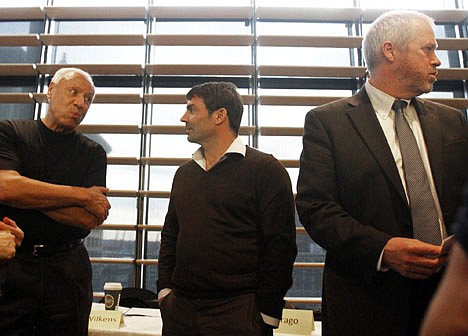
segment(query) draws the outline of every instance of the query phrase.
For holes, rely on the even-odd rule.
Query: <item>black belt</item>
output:
[[[21,245],[19,249],[18,247],[17,254],[29,255],[36,257],[44,257],[51,256],[58,253],[68,251],[82,244],[83,240],[74,240],[57,244],[29,244]]]

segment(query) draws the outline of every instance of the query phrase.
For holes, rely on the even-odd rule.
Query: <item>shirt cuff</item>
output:
[[[377,271],[387,272],[389,269],[389,267],[383,266],[382,267],[382,262],[384,250],[383,249],[378,260],[377,269]]]
[[[262,313],[260,313],[263,320],[266,324],[270,325],[275,328],[278,328],[280,321],[280,320],[270,316],[266,315]]]
[[[172,289],[170,288],[164,288],[158,292],[158,302],[161,302],[162,299],[172,292]]]

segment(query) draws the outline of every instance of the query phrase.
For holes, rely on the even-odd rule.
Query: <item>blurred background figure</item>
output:
[[[445,275],[430,305],[421,329],[420,336],[463,336],[468,335],[468,186],[464,192],[464,205],[459,211],[455,225],[455,233],[456,241],[452,249]]]

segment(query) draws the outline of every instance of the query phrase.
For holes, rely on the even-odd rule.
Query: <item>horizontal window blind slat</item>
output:
[[[26,76],[37,75],[37,71],[34,64],[21,63],[1,63],[0,66],[0,76]]]
[[[468,11],[460,9],[441,9],[433,10],[423,9],[417,10],[429,16],[434,19],[436,23],[460,23],[464,21],[468,16]],[[385,9],[367,9],[363,11],[362,18],[363,22],[368,23],[373,21],[387,10]]]
[[[100,93],[102,94],[96,94],[93,103],[100,103],[123,104],[138,104],[142,103],[142,98],[140,94],[127,94],[123,93],[115,94],[106,94]],[[47,97],[45,93],[34,93],[33,96],[35,101],[39,103],[47,103]]]
[[[260,20],[284,20],[307,21],[318,21],[341,22],[357,21],[361,15],[362,10],[358,8],[323,8],[301,7],[265,7],[261,6],[256,9],[257,18]]]
[[[437,75],[438,80],[468,80],[468,68],[438,68],[438,77]]]
[[[440,50],[467,50],[468,48],[468,38],[437,38],[438,48]]]
[[[148,104],[186,104],[186,99],[184,94],[144,94],[144,102]]]
[[[152,104],[186,104],[185,94],[145,94],[143,98],[145,103]],[[244,104],[250,105],[255,103],[255,95],[241,95]]]
[[[297,36],[275,35],[259,35],[257,38],[257,45],[260,46],[294,47],[318,47],[341,48],[360,48],[362,43],[362,37],[352,36]]]
[[[112,190],[114,189],[110,190],[105,194],[109,197],[135,197],[139,196],[140,193],[138,191],[130,190]]]
[[[134,230],[138,229],[138,225],[132,224],[112,224],[106,223],[108,224],[103,224],[95,228],[95,230]]]
[[[147,125],[143,125],[142,129],[145,134],[170,134],[179,135],[186,134],[185,126],[175,126]],[[256,130],[255,126],[241,126],[239,132],[240,135],[254,135]]]
[[[230,75],[251,76],[254,72],[254,65],[230,64],[147,64],[145,67],[147,74],[156,75]]]
[[[278,105],[301,106],[307,106],[311,107],[318,106],[346,97],[340,97],[336,96],[332,97],[324,96],[266,96],[259,96],[259,101],[261,105]],[[464,108],[468,108],[468,98],[425,98],[435,102],[439,102],[460,109]]]
[[[107,157],[107,164],[110,165],[138,165],[139,163],[139,159],[135,157]]]
[[[140,46],[145,44],[144,34],[40,34],[40,39],[45,45],[52,46]]]
[[[149,14],[151,18],[174,19],[208,19],[212,20],[217,19],[235,19],[242,20],[251,19],[253,16],[253,6],[182,6],[184,7],[176,6],[149,6]]]
[[[57,20],[66,19],[145,19],[147,12],[145,7],[119,7],[109,6],[83,7],[67,7],[49,6],[45,6],[44,11],[49,18]]]
[[[28,93],[0,93],[0,103],[34,103],[34,101],[32,95]]]
[[[468,99],[464,98],[427,98],[432,101],[437,102],[451,106],[455,108],[464,109],[468,109]]]
[[[259,65],[258,70],[260,76],[277,76],[300,77],[365,77],[366,67],[338,66],[289,66],[267,65]]]
[[[170,191],[140,191],[140,195],[145,196],[149,198],[169,198],[170,196]]]
[[[117,104],[115,103],[122,104],[138,104],[142,103],[142,98],[140,94],[96,94],[95,98],[93,103],[104,103]]]
[[[40,20],[44,19],[45,15],[40,7],[1,7],[0,14],[0,20],[6,20],[4,21],[15,20],[27,21],[30,20]]]
[[[92,264],[93,263],[97,263],[116,264],[135,264],[135,259],[125,258],[111,258],[95,257],[91,257],[89,258]]]
[[[302,136],[303,132],[303,128],[301,127],[260,127],[259,132],[262,136]]]
[[[184,163],[190,160],[190,158],[175,158],[171,157],[171,158],[150,157],[142,157],[141,159],[141,163],[144,164],[149,165],[170,166],[179,166]]]
[[[283,105],[296,106],[294,105],[301,106],[317,106],[325,104],[344,97],[332,96],[273,96],[263,95],[259,97],[259,103],[262,105]]]
[[[88,72],[92,75],[143,75],[143,65],[139,64],[76,64],[78,63],[73,64],[67,63],[69,64],[37,64],[36,66],[39,72],[43,74],[53,74],[59,69],[65,66],[70,67],[76,67]]]
[[[171,35],[155,34],[147,34],[147,43],[151,45],[172,46],[252,46],[254,39],[253,35],[236,35],[232,34],[226,35],[210,35],[206,34],[188,35],[175,34]]]
[[[14,46],[40,46],[41,44],[39,40],[39,35],[35,34],[0,34],[0,46],[4,47],[9,46],[7,47]]]
[[[99,124],[101,125],[91,124],[81,124],[76,128],[82,133],[88,133],[92,134],[96,133],[119,134],[117,133],[126,134],[140,134],[140,129],[138,125],[105,125]]]

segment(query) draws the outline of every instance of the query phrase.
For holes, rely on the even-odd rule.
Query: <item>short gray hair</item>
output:
[[[77,68],[70,67],[68,68],[61,68],[55,72],[55,73],[51,80],[52,83],[57,84],[63,79],[71,79],[73,78],[78,74],[85,78],[92,86],[95,90],[95,86],[92,77],[85,71],[81,69]]]
[[[382,54],[381,47],[383,42],[387,40],[392,41],[398,48],[403,49],[407,46],[408,42],[414,38],[417,34],[417,30],[421,21],[423,21],[430,25],[434,29],[435,27],[434,20],[425,14],[415,11],[397,10],[384,13],[373,22],[363,40],[363,46],[364,56],[369,72],[372,72],[382,59]]]

